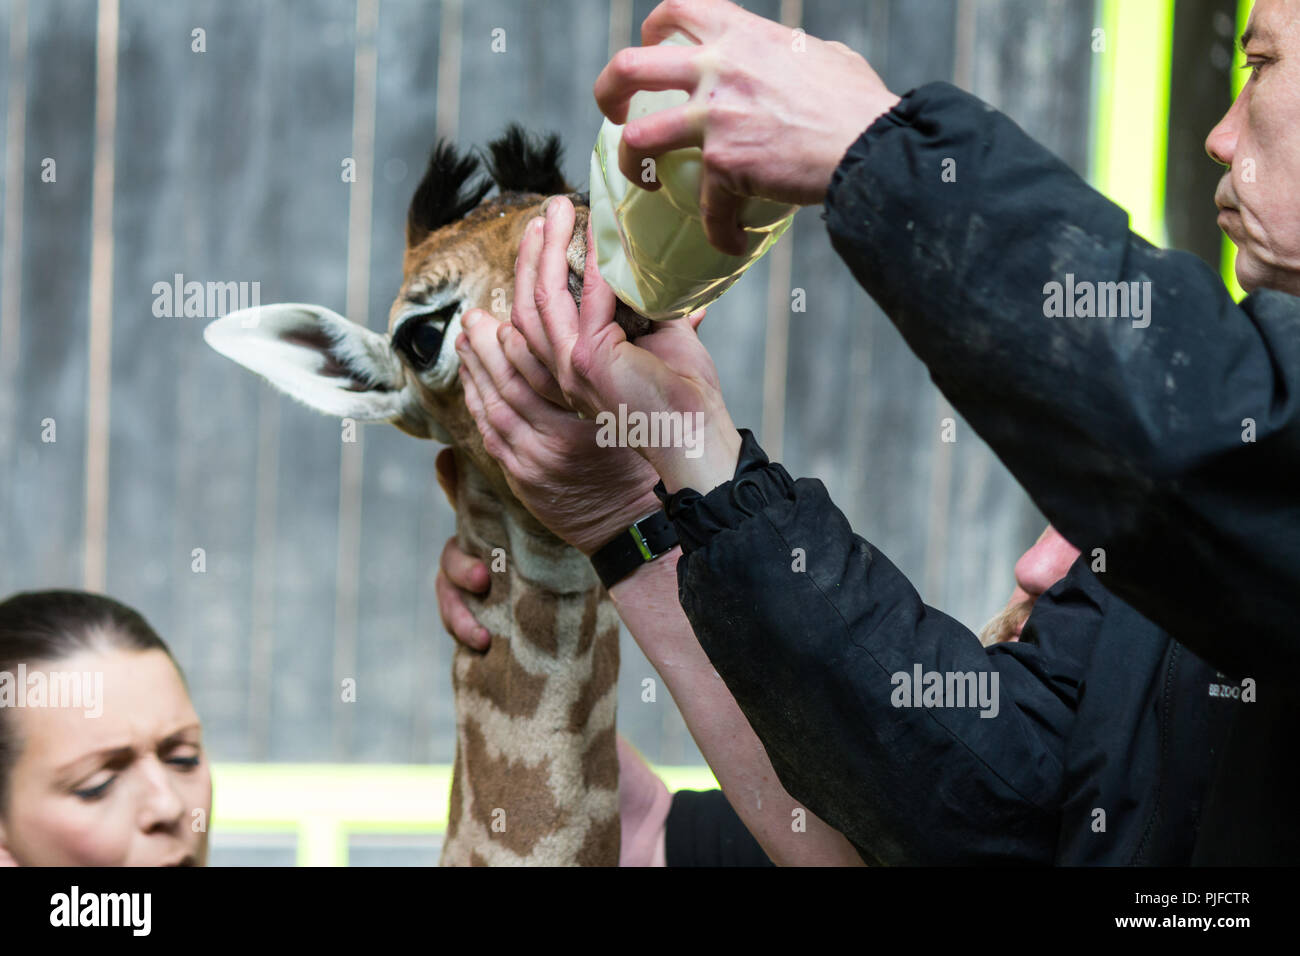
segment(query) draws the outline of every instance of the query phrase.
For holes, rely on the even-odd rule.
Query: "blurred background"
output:
[[[584,189],[599,116],[591,85],[614,51],[637,42],[652,0],[0,0],[0,594],[51,586],[99,589],[141,610],[169,643],[187,673],[215,769],[213,863],[436,863],[455,742],[450,677],[452,641],[440,624],[431,583],[454,517],[433,476],[437,446],[376,425],[343,444],[338,423],[298,406],[206,347],[200,333],[212,317],[159,316],[157,283],[258,283],[259,301],[317,301],[381,331],[400,280],[405,210],[437,136],[481,147],[513,120],[563,138],[569,182]],[[1011,593],[1013,563],[1046,524],[1001,465],[951,408],[830,247],[818,207],[803,209],[781,243],[711,309],[701,334],[714,355],[733,417],[794,474],[820,477],[855,528],[906,572],[926,601],[978,630]],[[1217,267],[1231,267],[1212,213],[1217,171],[1202,146],[1241,81],[1232,46],[1250,6],[1241,0],[758,0],[746,9],[860,51],[898,94],[932,80],[949,80],[994,104],[1132,213],[1133,228],[1151,240],[1193,250]],[[619,728],[673,786],[708,786],[709,775],[666,689],[645,703],[641,682],[655,672],[624,633]],[[357,701],[340,701],[343,679],[356,679]],[[946,418],[956,418],[956,442],[941,440]]]

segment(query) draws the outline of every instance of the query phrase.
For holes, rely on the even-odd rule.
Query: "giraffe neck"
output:
[[[457,532],[461,548],[487,562],[492,572],[489,594],[469,600],[470,608],[493,637],[486,654],[456,645],[453,684],[457,716],[457,747],[448,826],[442,857],[443,865],[617,865],[619,849],[618,780],[615,721],[618,650],[618,617],[585,556],[545,531],[515,500],[503,501],[479,471],[458,455]]]

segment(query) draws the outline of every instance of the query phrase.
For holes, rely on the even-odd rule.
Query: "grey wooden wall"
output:
[[[290,403],[202,344],[203,319],[154,317],[154,282],[260,281],[261,301],[315,300],[381,329],[400,276],[403,213],[436,134],[482,145],[513,119],[564,137],[570,181],[582,186],[599,117],[590,87],[613,50],[636,41],[652,0],[442,0],[3,0],[0,4],[0,150],[5,158],[0,204],[0,592],[59,586],[97,587],[141,609],[171,644],[185,668],[216,760],[451,762],[450,640],[438,621],[431,582],[453,519],[432,474],[436,445],[373,426],[356,446],[341,443],[339,423]],[[792,473],[822,477],[857,530],[892,557],[929,601],[977,629],[1008,597],[1013,563],[1043,523],[986,447],[959,421],[956,444],[940,442],[941,420],[951,414],[920,365],[835,256],[814,207],[800,212],[785,241],[712,309],[703,328],[737,423],[754,428]],[[993,102],[1083,172],[1087,145],[1091,0],[761,0],[747,8],[862,51],[899,93],[931,79],[953,80]],[[636,692],[651,669],[625,634],[620,727],[653,762],[697,762],[699,756],[667,694],[647,705]],[[357,678],[358,702],[339,703],[338,680]],[[790,312],[791,289],[805,289],[807,312]],[[358,182],[341,180],[344,158],[357,160]],[[192,51],[194,29],[205,30],[206,52]],[[56,181],[41,180],[44,159],[55,160]],[[505,52],[491,51],[494,29],[504,29]],[[45,421],[55,422],[55,442],[41,440]]]

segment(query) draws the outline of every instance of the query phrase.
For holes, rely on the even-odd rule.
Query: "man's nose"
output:
[[[1050,526],[1038,540],[1017,562],[1014,571],[1017,585],[1031,597],[1035,599],[1063,577],[1080,552]]]
[[[1238,126],[1237,119],[1239,108],[1245,95],[1245,90],[1237,98],[1224,116],[1208,135],[1205,144],[1207,153],[1214,162],[1226,167],[1231,167],[1235,154],[1238,136]]]

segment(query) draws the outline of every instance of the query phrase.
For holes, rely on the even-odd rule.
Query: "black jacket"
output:
[[[1106,551],[1105,588],[1080,564],[1039,602],[1021,644],[983,651],[970,633],[922,603],[889,562],[852,532],[817,481],[792,482],[779,466],[760,463],[702,499],[685,489],[667,503],[684,545],[679,575],[681,601],[704,647],[763,741],[787,790],[851,838],[865,857],[886,862],[936,862],[956,859],[1079,862],[1300,862],[1300,828],[1293,815],[1296,625],[1300,610],[1300,300],[1266,290],[1235,306],[1215,273],[1190,254],[1157,250],[1128,231],[1126,216],[1000,113],[945,83],[911,92],[849,147],[828,189],[825,216],[835,249],[928,366],[937,385],[1007,465],[1057,528],[1088,555],[1098,546]],[[997,719],[957,710],[905,710],[889,706],[890,674],[916,661],[938,671],[998,668],[1007,700]],[[1047,317],[1047,288],[1069,282],[1149,282],[1150,319]],[[1105,812],[1109,846],[1090,838],[1093,804]],[[1159,632],[1157,624],[1227,675],[1221,676]],[[791,572],[791,550],[806,549],[807,572]]]
[[[1216,747],[1239,701],[1209,695],[1216,672],[1101,587],[1081,556],[1064,579],[1040,597],[1018,641],[984,649],[970,630],[924,603],[890,560],[852,531],[818,479],[792,480],[781,465],[769,462],[748,430],[734,479],[703,496],[687,488],[670,496],[657,486],[682,542],[678,592],[697,637],[768,752],[778,776],[791,795],[848,838],[867,862],[891,864],[990,863],[1188,864]],[[996,706],[901,707],[898,674],[913,675],[918,665],[922,672],[981,674],[988,689],[997,674]]]

